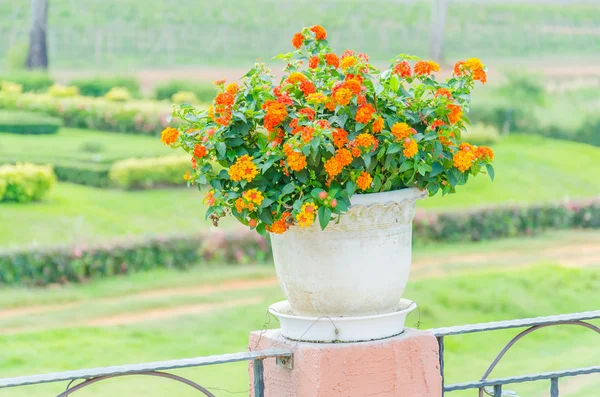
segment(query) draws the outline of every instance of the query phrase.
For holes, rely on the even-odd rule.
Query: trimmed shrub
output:
[[[193,92],[185,91],[180,91],[176,93],[171,97],[171,101],[175,104],[182,104],[184,103],[191,104],[199,102],[196,96]]]
[[[104,95],[104,99],[114,102],[126,102],[131,100],[131,95],[129,91],[125,88],[121,87],[113,87]]]
[[[196,264],[207,263],[222,264],[251,263],[265,263],[271,259],[270,249],[265,239],[251,231],[223,233],[153,237],[137,240],[126,240],[116,241],[96,246],[66,246],[5,251],[0,253],[0,284],[46,285],[52,283],[79,282],[87,279],[105,277],[150,270],[156,268],[184,269]]]
[[[54,84],[54,80],[45,72],[39,72],[19,71],[17,72],[13,72],[0,74],[0,81],[7,81],[20,84],[25,92],[39,92],[44,91]]]
[[[184,181],[183,176],[185,172],[191,169],[191,165],[189,156],[178,156],[168,156],[156,158],[134,158],[118,161],[114,163],[110,171],[109,177],[112,184],[124,189],[145,189],[163,186],[178,185],[183,187]]]
[[[25,163],[19,163],[15,165],[6,165],[0,166],[0,201],[28,202],[41,199],[51,188],[56,180],[51,166],[42,166]]]
[[[60,128],[62,124],[61,120],[57,118],[37,113],[16,111],[0,111],[0,132],[7,132],[19,134],[52,134],[57,132]]]
[[[490,125],[486,125],[482,123],[478,123],[478,124],[467,127],[467,133],[461,135],[461,140],[477,145],[489,145],[494,143],[498,141],[499,137],[498,130],[494,127]]]
[[[140,85],[138,81],[135,77],[119,76],[97,76],[95,77],[73,79],[69,84],[79,88],[80,93],[84,96],[101,97],[105,95],[114,87],[121,87],[126,88],[129,92],[135,96],[138,96],[140,92]]]
[[[8,95],[0,92],[0,108],[15,110],[20,109],[38,112],[62,118],[65,126],[70,127],[95,129],[115,132],[140,134],[157,136],[168,125],[166,118],[170,115],[172,106],[171,104],[152,101],[134,101],[123,103],[111,102],[101,98],[82,97],[60,98],[55,98],[45,94],[34,94],[28,93],[20,95]]]
[[[52,96],[53,97],[72,97],[77,96],[79,95],[79,91],[77,87],[73,86],[64,86],[59,84],[55,84],[49,88],[48,91],[48,95]]]
[[[213,83],[204,82],[206,83],[193,82],[182,80],[170,80],[170,81],[156,85],[155,88],[155,98],[159,100],[171,100],[176,93],[183,92],[190,92],[194,94],[199,101],[209,103],[213,101],[217,93],[217,90]]]
[[[1,81],[0,84],[0,92],[7,94],[11,94],[16,95],[21,94],[23,91],[23,86],[20,84],[7,81]]]
[[[59,163],[54,164],[54,172],[59,180],[79,184],[90,186],[103,188],[109,186],[109,179],[110,165],[105,164],[83,163]]]
[[[440,241],[476,241],[537,234],[547,230],[575,228],[600,228],[600,198],[543,205],[493,207],[463,212],[438,213],[432,212],[418,212],[413,224],[415,239],[423,242]]]

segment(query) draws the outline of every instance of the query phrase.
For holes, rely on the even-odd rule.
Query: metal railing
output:
[[[600,328],[583,320],[600,319],[600,310],[594,311],[563,315],[476,324],[433,329],[428,330],[436,336],[439,346],[440,370],[442,379],[443,393],[461,390],[478,389],[481,397],[484,393],[494,397],[503,397],[503,385],[541,380],[550,380],[550,397],[559,397],[558,381],[559,378],[596,373],[600,373],[600,366],[596,366],[504,378],[488,379],[489,375],[512,346],[525,336],[541,328],[562,325],[571,325],[584,327],[600,334]],[[291,369],[293,364],[293,350],[273,349],[257,351],[149,363],[126,365],[12,378],[0,379],[0,389],[5,388],[70,381],[65,391],[56,397],[66,397],[92,384],[111,378],[134,375],[141,375],[165,378],[184,384],[210,397],[215,397],[208,389],[188,379],[164,371],[186,368],[244,361],[253,361],[253,388],[255,397],[264,397],[265,390],[263,372],[263,360],[273,358],[277,359],[277,364]],[[444,385],[444,339],[450,336],[481,332],[528,327],[511,339],[492,362],[480,380],[476,381],[449,385]],[[74,384],[77,380],[81,383]]]
[[[244,361],[252,361],[254,372],[254,397],[264,397],[263,360],[269,358],[277,358],[279,365],[290,366],[293,351],[280,349],[269,350],[248,352],[184,359],[118,366],[53,373],[49,374],[0,379],[0,389],[5,388],[70,381],[66,390],[56,397],[66,397],[92,384],[108,379],[125,376],[140,375],[159,377],[169,379],[186,385],[200,392],[209,397],[216,397],[208,389],[188,379],[162,371],[168,371],[178,369]],[[74,381],[82,380],[81,383],[74,385]]]
[[[430,330],[437,338],[439,346],[440,368],[442,379],[443,393],[461,390],[478,389],[480,397],[484,394],[495,397],[501,397],[509,393],[503,394],[503,385],[541,380],[550,380],[550,397],[559,397],[558,378],[596,373],[600,373],[600,366],[596,366],[559,371],[504,378],[488,379],[489,375],[512,346],[525,336],[539,329],[552,326],[569,325],[585,327],[600,334],[600,328],[583,320],[600,319],[600,310],[578,313],[516,320],[495,322],[440,328]],[[509,341],[492,362],[479,381],[468,382],[449,385],[444,385],[444,338],[449,336],[481,332],[526,327],[528,328],[519,333]]]

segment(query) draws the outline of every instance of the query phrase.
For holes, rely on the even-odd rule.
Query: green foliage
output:
[[[64,125],[69,127],[94,129],[132,134],[157,135],[167,126],[166,118],[170,112],[170,104],[153,101],[132,101],[124,103],[108,101],[103,98],[83,97],[72,97],[58,98],[43,94],[35,94],[11,95],[0,92],[0,108],[15,110],[20,109],[38,112],[62,118]]]
[[[15,83],[7,81],[1,81],[0,84],[0,92],[7,94],[18,95],[22,93],[23,91],[23,86],[17,83]]]
[[[0,284],[44,285],[52,283],[77,282],[92,278],[107,277],[159,268],[168,268],[183,269],[198,263],[259,263],[269,260],[271,255],[268,245],[263,239],[257,239],[255,233],[240,233],[235,235],[210,235],[161,236],[134,241],[129,239],[99,246],[63,247],[41,249],[37,248],[0,252]]]
[[[53,134],[59,131],[62,124],[61,119],[37,113],[22,111],[10,111],[0,110],[0,132],[6,132],[18,134]]]
[[[462,212],[436,213],[420,213],[414,220],[414,231],[415,239],[423,242],[438,241],[476,241],[518,236],[538,234],[546,230],[555,230],[573,228],[600,228],[600,199],[563,202],[554,204],[526,206],[494,207]]]
[[[186,171],[191,170],[191,165],[189,156],[182,156],[177,155],[155,158],[134,158],[118,161],[112,165],[109,176],[113,185],[126,189],[145,189],[171,185],[178,186],[182,186],[184,181],[183,177]]]
[[[12,71],[14,72],[0,73],[0,81],[7,81],[19,84],[23,86],[23,91],[28,92],[39,92],[44,91],[54,84],[54,81],[46,72],[38,71],[33,72],[29,71]]]
[[[25,163],[19,163],[15,165],[4,165],[0,166],[0,202],[5,201],[12,201],[22,203],[39,200],[51,189],[55,181],[55,177],[50,166],[41,166]]]
[[[121,87],[126,89],[134,96],[138,96],[140,92],[140,86],[139,82],[135,77],[123,76],[94,76],[96,77],[78,78],[71,81],[70,84],[79,88],[80,93],[84,96],[103,97],[114,87]]]
[[[155,87],[155,97],[159,100],[172,99],[176,103],[180,103],[172,97],[179,92],[192,92],[198,100],[205,103],[208,103],[212,101],[217,93],[217,90],[214,84],[206,82],[206,83],[193,82],[185,80],[171,80],[166,82],[157,84]]]
[[[55,174],[59,180],[78,184],[101,188],[109,187],[109,179],[110,165],[100,163],[98,164],[83,162],[67,162],[63,161],[59,158],[56,158],[53,165]]]
[[[482,123],[477,123],[477,124],[469,126],[465,134],[461,136],[462,140],[476,145],[488,145],[496,143],[499,139],[499,135],[498,131],[495,127],[490,125],[486,125]]]
[[[18,42],[11,47],[6,51],[5,58],[5,65],[8,70],[13,71],[17,71],[24,70],[27,66],[27,62],[28,50],[29,46],[27,42]]]
[[[198,102],[198,100],[196,96],[193,92],[185,91],[180,91],[176,93],[171,97],[171,101],[175,104],[181,104],[185,103],[190,104],[194,104]]]
[[[77,87],[73,86],[64,86],[60,84],[55,84],[48,89],[48,95],[55,97],[74,97],[79,95],[79,91]]]
[[[113,87],[104,95],[104,99],[105,99],[112,102],[126,102],[131,100],[131,95],[127,88],[121,87]]]

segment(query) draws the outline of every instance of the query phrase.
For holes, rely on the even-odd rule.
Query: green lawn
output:
[[[124,191],[100,189],[66,183],[58,183],[48,197],[41,202],[28,204],[3,203],[0,207],[0,247],[19,245],[38,244],[97,242],[109,237],[150,233],[195,232],[207,230],[209,223],[204,220],[203,195],[192,189],[181,188],[146,191]],[[419,208],[443,210],[512,202],[529,203],[556,201],[568,197],[574,198],[600,196],[600,182],[597,177],[600,173],[600,148],[588,145],[524,135],[511,135],[493,146],[496,152],[496,180],[492,183],[486,175],[481,175],[458,188],[458,193],[445,197],[437,196],[418,203]],[[137,140],[144,146],[129,146],[139,154],[147,153],[146,148],[161,151],[160,142],[154,142],[151,138],[65,129],[66,133],[73,138],[71,147],[76,150],[75,136],[86,136],[108,137],[106,142]],[[115,156],[125,150],[116,143],[108,152]],[[226,218],[222,225],[226,227],[237,223],[231,218]],[[34,149],[48,153],[46,144]]]
[[[47,135],[20,135],[0,132],[0,163],[4,162],[27,161],[38,163],[73,162],[110,163],[116,160],[133,157],[154,157],[173,154],[172,150],[161,143],[158,137],[153,137],[114,133],[84,129],[62,128],[57,134]]]
[[[254,280],[273,276],[270,265],[235,268],[197,268],[185,273],[157,271],[83,285],[39,290],[9,289],[0,291],[0,307],[28,307],[35,311],[4,315],[0,321],[0,371],[4,377],[53,371],[245,351],[249,331],[263,328],[267,305],[283,298],[278,285],[201,292],[201,286],[232,278]],[[420,305],[421,328],[427,328],[597,309],[596,298],[600,283],[600,271],[596,268],[578,269],[546,264],[524,269],[482,271],[476,274],[452,273],[442,277],[411,281],[405,295]],[[533,333],[511,351],[493,375],[505,376],[594,365],[600,352],[594,332],[574,327],[560,327]],[[477,379],[516,330],[509,330],[469,336],[449,337],[446,342],[446,381],[450,383]],[[85,396],[144,395],[148,397],[175,395],[183,397],[196,395],[192,391],[165,381],[141,378],[131,378],[110,381],[90,388]],[[243,393],[249,387],[244,363],[175,371],[179,375],[187,376],[205,386]],[[95,321],[133,314],[142,315],[151,310],[173,311],[190,305],[213,305],[213,310],[161,319],[153,319],[122,325],[98,325]],[[571,380],[561,380],[561,396],[590,397],[599,385],[597,377],[590,376]],[[65,384],[28,387],[3,391],[1,396],[12,397],[59,394]],[[547,396],[548,384],[539,383],[510,386],[522,396],[538,397]],[[407,319],[409,327],[418,322],[417,312]],[[475,245],[461,245],[461,251],[468,254]],[[215,390],[216,396],[229,396],[225,391]],[[47,304],[47,311],[40,311],[39,303]],[[276,327],[278,323],[272,320],[268,327]],[[472,396],[473,392],[453,395]],[[163,291],[171,287],[170,294]]]

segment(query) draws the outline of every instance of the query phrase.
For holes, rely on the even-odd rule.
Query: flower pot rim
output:
[[[408,200],[413,201],[426,198],[428,196],[428,192],[426,189],[422,190],[415,187],[411,188],[406,188],[385,192],[358,194],[353,195],[350,199],[351,207],[360,206],[385,205],[395,203],[400,203]]]

